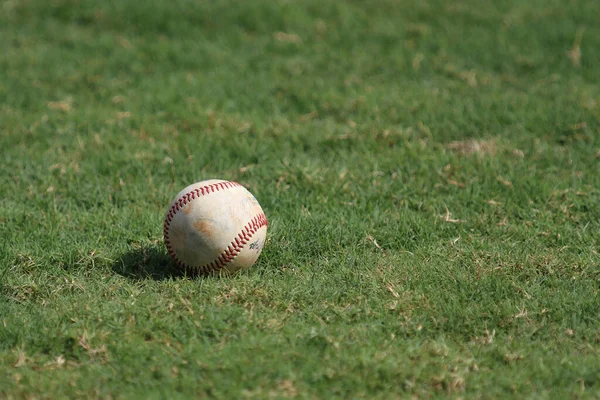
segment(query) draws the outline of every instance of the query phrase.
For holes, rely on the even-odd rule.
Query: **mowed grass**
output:
[[[27,0],[0,3],[0,398],[354,398],[441,397],[492,398],[598,398],[600,392],[600,5],[594,1],[440,1],[322,1],[158,1]],[[270,221],[267,246],[255,267],[234,277],[186,278],[171,264],[162,241],[162,220],[172,197],[187,184],[210,178],[234,179],[249,188],[261,203]]]

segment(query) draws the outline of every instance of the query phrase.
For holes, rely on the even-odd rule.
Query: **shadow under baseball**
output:
[[[130,279],[137,280],[153,279],[156,280],[177,279],[190,277],[190,274],[178,268],[168,254],[157,245],[148,245],[130,251],[122,255],[112,266],[112,270],[116,273]]]

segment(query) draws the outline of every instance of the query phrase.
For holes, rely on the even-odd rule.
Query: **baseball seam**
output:
[[[214,260],[199,267],[193,267],[180,260],[177,256],[170,242],[169,236],[170,224],[177,213],[186,205],[196,198],[218,191],[243,186],[235,182],[226,181],[200,187],[182,195],[178,200],[174,201],[165,218],[163,235],[166,247],[170,256],[173,258],[177,265],[191,272],[212,273],[221,269],[235,259],[235,258],[258,230],[264,226],[268,226],[268,221],[264,213],[261,213],[252,218],[241,231],[220,255]]]

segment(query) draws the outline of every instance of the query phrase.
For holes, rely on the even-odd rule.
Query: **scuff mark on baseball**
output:
[[[211,179],[190,185],[177,194],[166,213],[163,235],[168,252],[178,265],[193,272],[202,273],[218,272],[222,270],[233,273],[252,266],[261,254],[265,241],[268,223],[260,204],[250,192],[238,183],[223,180]]]

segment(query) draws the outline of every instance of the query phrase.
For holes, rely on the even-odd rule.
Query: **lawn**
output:
[[[2,0],[0,8],[0,398],[325,398],[600,398],[600,4],[596,1],[520,0],[319,0],[171,0]],[[265,250],[254,267],[232,277],[186,277],[171,263],[162,239],[162,223],[170,201],[186,185],[209,178],[231,179],[249,188],[259,200],[270,222]]]

